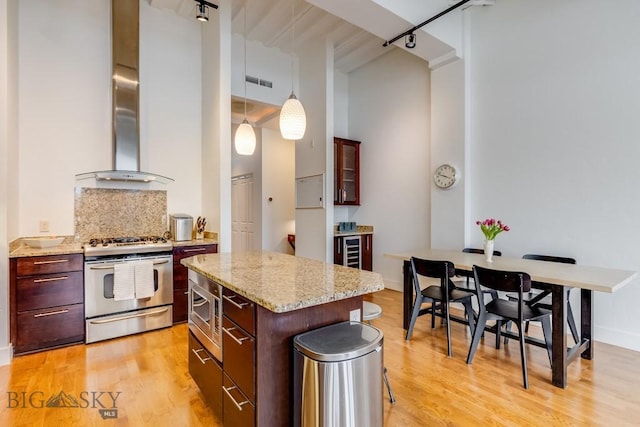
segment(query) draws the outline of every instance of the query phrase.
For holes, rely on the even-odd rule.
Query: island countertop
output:
[[[382,277],[377,273],[280,253],[263,251],[254,252],[205,254],[186,258],[180,261],[186,267],[204,276],[245,297],[259,305],[275,313],[283,313],[378,291],[384,288]]]

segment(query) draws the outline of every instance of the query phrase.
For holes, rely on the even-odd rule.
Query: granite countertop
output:
[[[9,258],[14,258],[38,256],[63,255],[66,254],[82,254],[84,251],[81,243],[75,242],[73,236],[65,236],[65,238],[61,244],[57,246],[49,248],[32,248],[24,243],[21,238],[13,241],[9,244]]]
[[[274,252],[256,251],[257,252],[209,254],[198,255],[181,260],[182,264],[195,271],[273,312],[279,313],[292,311],[382,290],[384,285],[381,275],[377,273]]]
[[[74,236],[66,236],[61,244],[55,247],[39,249],[30,247],[23,242],[23,238],[19,238],[9,243],[9,258],[16,258],[38,256],[63,255],[66,254],[84,254],[83,243],[75,241]],[[205,232],[205,239],[195,239],[187,241],[172,242],[173,247],[184,247],[200,245],[211,245],[218,244],[218,234],[214,232]]]
[[[334,226],[334,237],[347,236],[373,234],[373,226],[367,225],[356,225],[356,231],[339,231],[338,226]]]
[[[218,239],[216,238],[205,238],[203,239],[196,239],[185,241],[172,241],[173,248],[174,247],[185,247],[190,246],[207,245],[211,245],[218,244]]]

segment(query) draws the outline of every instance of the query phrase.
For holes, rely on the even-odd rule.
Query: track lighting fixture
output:
[[[196,9],[196,19],[202,22],[207,22],[209,18],[209,14],[208,7],[211,7],[215,9],[219,9],[217,5],[203,0],[194,0],[197,4]]]
[[[416,35],[413,33],[406,35],[405,40],[405,47],[410,49],[415,48],[416,44]]]
[[[414,32],[422,27],[427,24],[443,16],[461,6],[471,1],[472,0],[461,0],[443,11],[435,15],[423,22],[415,26],[393,38],[384,42],[383,47],[388,46],[399,40],[403,37],[405,37],[405,47],[410,49],[415,47],[416,37]]]

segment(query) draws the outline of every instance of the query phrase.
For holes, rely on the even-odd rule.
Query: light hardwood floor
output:
[[[411,341],[405,341],[401,321],[402,302],[400,293],[386,290],[367,298],[383,306],[383,316],[372,323],[384,331],[385,363],[397,402],[394,406],[385,399],[384,414],[386,426],[556,426],[613,426],[636,425],[640,422],[640,353],[596,342],[594,361],[575,361],[569,368],[569,385],[567,389],[554,388],[550,382],[551,375],[545,350],[528,345],[530,390],[523,390],[518,346],[515,340],[501,350],[493,349],[493,334],[479,348],[472,365],[465,364],[470,335],[461,324],[452,323],[453,358],[446,357],[446,336],[444,326],[431,330],[428,317],[419,318]],[[0,426],[218,426],[187,371],[187,328],[184,324],[167,329],[90,345],[80,345],[14,358],[12,365],[0,367]],[[96,395],[98,401],[86,408],[37,408],[40,402],[61,391],[75,397],[83,407],[94,392],[120,392],[116,400],[117,418],[103,420],[99,412],[100,404],[108,408],[114,405],[108,394]]]

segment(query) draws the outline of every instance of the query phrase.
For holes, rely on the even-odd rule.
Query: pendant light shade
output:
[[[256,145],[256,136],[252,126],[251,126],[246,117],[237,129],[235,135],[235,140],[234,144],[237,153],[241,155],[253,155]]]
[[[291,2],[291,66],[292,88],[290,97],[286,100],[281,109],[279,120],[279,125],[282,137],[288,140],[299,140],[303,138],[306,130],[306,116],[304,108],[302,104],[295,95],[293,90],[294,82],[294,3],[293,0]]]
[[[236,151],[239,155],[253,155],[256,147],[256,136],[253,128],[246,118],[247,103],[246,94],[246,65],[247,61],[246,56],[246,17],[247,1],[244,6],[243,42],[244,60],[244,117],[243,121],[237,129],[234,138],[234,144]]]
[[[282,107],[279,120],[279,125],[283,139],[298,140],[303,138],[306,128],[306,116],[304,108],[301,102],[296,97],[293,91]]]

